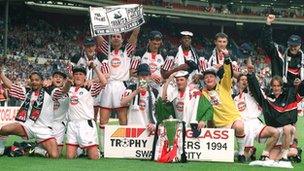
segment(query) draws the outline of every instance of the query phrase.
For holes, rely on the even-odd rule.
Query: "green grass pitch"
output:
[[[64,156],[59,159],[55,160],[38,157],[18,157],[12,158],[4,156],[0,158],[0,171],[15,171],[19,170],[40,171],[81,171],[85,170],[90,171],[125,171],[129,170],[136,171],[156,171],[160,170],[164,171],[194,171],[196,170],[201,171],[210,170],[214,171],[219,170],[223,171],[230,170],[268,170],[266,171],[275,170],[284,170],[282,169],[275,168],[257,167],[249,166],[248,163],[244,164],[236,163],[227,163],[205,162],[190,162],[186,163],[162,164],[150,161],[144,160],[122,159],[107,159],[103,158],[97,161],[93,161],[86,159],[80,159],[68,160],[64,158]],[[301,148],[304,144],[304,127],[303,129],[304,121],[304,117],[299,117],[299,120],[297,124],[297,134]],[[299,164],[293,164],[295,170],[304,170],[304,166],[303,162]],[[18,137],[11,136],[7,142],[7,145],[12,144],[12,142],[19,139]],[[263,146],[258,144],[257,158],[260,154]]]

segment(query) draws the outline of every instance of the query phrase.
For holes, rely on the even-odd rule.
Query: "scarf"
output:
[[[224,55],[223,57],[219,59],[217,55],[217,52],[216,47],[212,52],[212,54],[210,58],[208,63],[208,67],[211,67],[215,65],[216,64],[223,64],[224,62]]]
[[[185,58],[181,44],[178,48],[178,52],[177,52],[175,60],[175,64],[178,66],[185,63],[186,59],[185,61]],[[190,51],[194,60],[194,61],[197,65],[198,62],[198,59],[196,54],[192,46],[190,46]]]
[[[35,122],[39,117],[40,116],[43,105],[45,90],[42,88],[39,93],[38,99],[33,103],[29,118]],[[31,90],[26,94],[26,98],[24,102],[18,112],[15,118],[15,120],[23,122],[25,122],[27,118],[28,111],[30,107],[30,101],[32,96],[33,90]]]
[[[152,89],[149,85],[147,88],[147,93],[149,94],[148,99],[148,118],[151,123],[155,124],[156,122],[156,118],[154,114],[153,113],[153,107],[154,103],[153,105],[152,93],[153,93],[151,89]],[[134,105],[136,102],[138,106],[139,104],[140,96],[138,93],[133,100],[132,104]],[[136,88],[138,87],[137,85]]]

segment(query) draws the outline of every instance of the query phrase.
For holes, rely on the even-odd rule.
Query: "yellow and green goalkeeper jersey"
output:
[[[233,124],[234,121],[242,117],[240,113],[237,109],[232,98],[231,94],[232,80],[231,81],[232,71],[231,63],[230,61],[227,65],[227,62],[225,62],[224,67],[224,73],[223,77],[220,81],[216,86],[214,90],[211,90],[203,89],[202,93],[210,102],[213,108],[214,113],[213,114],[213,121],[215,126],[218,127],[224,127]]]

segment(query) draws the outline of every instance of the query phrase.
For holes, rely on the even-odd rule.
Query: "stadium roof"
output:
[[[282,5],[288,6],[291,5],[296,5],[296,6],[300,5],[304,5],[304,1],[302,0],[189,0],[192,1],[202,2],[211,3],[230,4],[232,3],[235,4],[244,4],[261,5],[265,4]]]
[[[190,2],[194,2],[199,3],[197,2],[206,3],[213,3],[229,5],[246,5],[255,6],[270,7],[291,8],[303,8],[304,10],[304,0],[187,0]],[[96,6],[110,1],[115,2],[123,2],[120,0],[61,0],[58,2],[64,2],[76,4],[92,5],[96,5]],[[29,1],[39,3],[57,2],[59,1],[43,0],[10,0],[10,2],[25,2]],[[7,0],[0,0],[0,2],[4,2]]]

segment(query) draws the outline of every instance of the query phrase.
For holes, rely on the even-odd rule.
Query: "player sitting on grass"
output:
[[[12,83],[12,81],[8,79],[2,71],[2,69],[0,66],[0,78],[3,82],[4,86],[9,89],[10,96],[14,97],[23,101],[21,108],[18,112],[14,122],[0,127],[0,135],[3,136],[12,135],[16,135],[28,139],[34,138],[47,152],[50,158],[58,158],[59,154],[57,148],[57,144],[52,131],[51,127],[52,127],[54,115],[53,110],[54,102],[51,96],[51,90],[43,88],[43,78],[41,74],[37,72],[31,73],[29,77],[30,81],[30,87],[25,93],[24,88],[21,87]],[[1,141],[0,144],[4,144]]]

